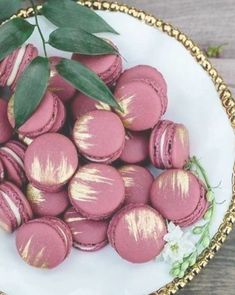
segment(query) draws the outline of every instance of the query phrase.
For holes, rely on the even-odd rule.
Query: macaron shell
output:
[[[112,220],[109,227],[109,236],[115,249],[122,258],[133,263],[143,263],[151,260],[158,256],[163,248],[165,243],[163,238],[167,232],[164,220],[158,212],[146,205],[130,205],[123,208]]]
[[[49,216],[58,216],[62,214],[66,210],[69,205],[68,195],[67,190],[63,190],[59,192],[55,193],[49,193],[38,189],[31,184],[28,184],[26,192],[27,198],[35,215],[40,217]]]
[[[73,246],[83,251],[95,251],[100,249],[105,246],[108,242],[107,237],[108,221],[95,221],[87,219],[77,212],[71,207],[65,214],[64,219],[68,226],[69,226],[73,236]]]
[[[80,153],[88,159],[98,162],[103,162],[107,163],[116,159],[120,156],[124,145],[125,137],[125,131],[121,121],[117,115],[108,111],[104,111],[98,110],[96,111],[90,112],[83,116],[78,120],[76,122],[73,131],[73,136],[75,143],[79,149]]]
[[[17,226],[17,222],[15,217],[12,213],[11,209],[10,208],[6,202],[0,190],[0,227],[5,231],[10,233],[14,231],[14,230]]]
[[[2,182],[5,178],[5,171],[2,160],[0,158],[0,182]]]
[[[80,168],[71,181],[69,185],[69,194],[70,200],[74,208],[84,216],[96,220],[103,219],[108,217],[114,213],[121,205],[123,203],[125,194],[124,183],[120,175],[116,169],[110,166],[102,164],[88,164]]]
[[[7,116],[7,107],[8,103],[5,100],[1,99],[0,100],[0,144],[7,142],[12,136],[13,134],[13,129],[11,126]]]
[[[16,57],[18,54],[19,49],[17,49],[14,51],[8,56],[0,62],[0,86],[5,87],[7,85],[7,81],[11,73],[13,65],[14,62]]]
[[[25,171],[28,178],[37,188],[47,190],[45,191],[52,192],[59,191],[64,184],[66,184],[76,171],[78,164],[78,157],[76,149],[72,142],[66,137],[60,134],[56,133],[47,133],[36,138],[28,147],[25,154],[25,158],[24,162],[25,166]]]
[[[57,132],[62,128],[65,123],[66,117],[66,110],[64,105],[59,98],[57,99],[58,103],[58,110],[56,118],[54,123],[50,131],[51,132]]]
[[[161,100],[156,91],[147,82],[135,80],[124,84],[121,88],[116,88],[114,94],[123,110],[123,112],[117,111],[123,123],[126,128],[135,131],[139,131],[146,130],[153,127],[156,123],[160,120],[162,112]]]
[[[89,112],[96,110],[105,110],[109,111],[111,110],[110,106],[100,101],[95,100],[89,97],[82,93],[77,93],[77,94],[74,98],[71,104],[71,111],[73,119],[76,120],[78,119]]]
[[[130,132],[130,131],[126,133],[125,142],[124,148],[120,156],[120,158],[123,162],[131,164],[140,163],[148,159],[149,153],[149,133],[145,131],[143,132]]]
[[[24,159],[24,155],[27,148],[28,147],[24,144],[16,140],[12,140],[8,142],[5,144],[5,148],[6,147],[10,149],[18,155],[21,159],[22,160]]]
[[[65,258],[67,249],[63,240],[56,229],[48,222],[43,221],[39,219],[40,220],[34,220],[24,225],[17,231],[16,238],[16,246],[19,253],[24,261],[29,264],[35,267],[42,268],[46,268],[50,269],[55,267],[62,263]]]
[[[142,204],[148,204],[150,200],[150,192],[152,184],[154,179],[152,174],[151,174],[149,170],[143,167],[135,165],[126,165],[121,167],[118,171],[119,171],[124,181],[125,187],[125,204],[135,203]]]
[[[65,103],[69,101],[75,94],[76,90],[73,86],[57,73],[56,69],[56,65],[60,62],[61,58],[61,57],[54,56],[49,58],[51,69],[51,76],[49,82],[49,89],[51,89],[51,91],[57,94],[62,101],[63,102]]]

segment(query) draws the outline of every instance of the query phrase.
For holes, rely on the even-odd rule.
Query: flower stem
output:
[[[47,57],[46,44],[47,43],[44,37],[39,24],[38,17],[38,11],[36,6],[33,0],[30,0],[30,2],[34,11],[35,20],[38,31],[42,40],[44,53],[45,55],[45,57]]]

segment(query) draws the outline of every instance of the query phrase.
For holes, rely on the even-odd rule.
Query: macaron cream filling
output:
[[[26,51],[26,46],[22,46],[19,50],[16,58],[14,64],[12,71],[7,81],[7,86],[11,86],[13,83],[16,77],[21,63],[23,59],[24,55]]]
[[[0,191],[0,192],[4,198],[4,199],[9,207],[12,211],[14,216],[15,216],[18,226],[20,226],[21,222],[21,217],[19,207],[17,207],[14,203],[9,197],[8,195],[1,190]]]

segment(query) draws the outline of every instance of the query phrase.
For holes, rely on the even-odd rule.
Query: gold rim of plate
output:
[[[170,24],[146,12],[133,7],[115,2],[99,1],[88,1],[82,0],[77,2],[95,10],[102,10],[125,13],[139,20],[148,25],[160,30],[165,33],[174,38],[184,46],[191,54],[195,59],[210,76],[219,94],[222,105],[226,112],[232,127],[235,129],[235,101],[230,90],[229,90],[228,86],[199,47],[186,35],[178,29]],[[207,264],[214,256],[216,252],[220,249],[232,229],[235,219],[235,165],[232,177],[232,199],[230,205],[218,230],[212,239],[210,245],[202,253],[198,258],[196,262],[185,275],[182,279],[175,279],[160,289],[150,294],[151,295],[170,295],[174,294],[179,290],[186,286]],[[20,10],[14,17],[19,16],[17,17],[27,18],[33,15],[33,9],[31,8]],[[42,8],[39,4],[38,9]],[[0,294],[4,295],[5,293],[0,292]]]

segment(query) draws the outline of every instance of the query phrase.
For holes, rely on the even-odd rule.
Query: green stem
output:
[[[30,0],[30,2],[34,11],[34,13],[36,25],[38,29],[38,31],[42,40],[43,46],[45,57],[47,57],[46,45],[46,41],[41,30],[38,19],[38,11],[36,6],[33,0]]]
[[[210,189],[211,191],[211,186],[209,182],[209,180],[207,174],[205,170],[202,166],[198,160],[194,155],[191,160],[195,166],[197,166],[204,179],[206,185],[209,191]]]

